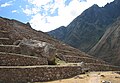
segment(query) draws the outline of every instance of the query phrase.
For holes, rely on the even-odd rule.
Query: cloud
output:
[[[87,2],[87,0],[78,0],[81,2]]]
[[[88,8],[94,4],[98,4],[101,8],[103,6],[108,2],[114,1],[112,0],[43,0],[45,1],[41,0],[28,0],[29,3],[33,5],[33,7],[31,8],[27,7],[24,9],[22,9],[25,14],[29,16],[32,16],[32,19],[30,21],[31,25],[34,29],[44,31],[44,32],[52,30],[61,26],[66,26],[76,17],[81,14],[84,10]]]
[[[34,15],[30,21],[30,23],[32,26],[33,27],[37,30],[43,29],[41,30],[45,31],[46,27],[46,26],[50,23],[46,22],[46,20],[44,16],[40,16],[42,15],[38,13],[37,15],[36,13],[35,17]],[[45,24],[47,25],[44,25]]]
[[[101,7],[107,4],[108,3],[112,2],[113,1],[115,0],[87,0],[87,3],[90,4],[97,4]]]
[[[16,10],[12,10],[12,13],[20,13]]]
[[[41,0],[28,0],[28,2],[37,6],[40,7],[43,5],[44,5],[54,0],[43,0],[45,1]]]
[[[0,5],[0,7],[7,7],[12,5],[12,1],[8,1],[10,2],[7,2],[3,4]]]
[[[38,14],[32,17],[32,19],[30,21],[32,27],[38,30],[40,30],[45,31],[43,32],[49,31],[64,25],[65,26],[66,26],[77,16],[84,10],[81,9],[85,9],[88,7],[82,5],[86,3],[84,2],[82,2],[82,3],[77,0],[74,0],[70,2],[68,6],[65,5],[65,0],[54,0],[56,1],[52,4],[46,5],[43,6],[45,11],[47,12],[42,15],[39,14],[38,16]],[[52,14],[54,11],[55,13],[56,8],[57,10],[57,15],[55,16],[49,16],[49,13]],[[48,13],[47,11],[51,11]],[[74,5],[75,4],[77,5]]]
[[[38,8],[29,8],[25,7],[27,8],[22,8],[23,13],[24,13],[28,16],[36,14],[40,11]]]

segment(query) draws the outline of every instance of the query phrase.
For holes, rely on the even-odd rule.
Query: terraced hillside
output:
[[[37,31],[33,30],[29,24],[30,23],[24,24],[15,20],[12,20],[0,17],[0,78],[1,76],[0,81],[1,83],[5,82],[10,83],[18,82],[22,83],[31,82],[45,81],[61,79],[66,78],[77,75],[82,73],[82,68],[79,63],[83,62],[87,65],[86,66],[90,68],[90,70],[119,70],[120,68],[115,66],[109,65],[106,62],[99,59],[97,59],[80,51],[61,42],[50,37],[44,33],[40,31]],[[24,38],[29,39],[45,42],[52,44],[55,48],[56,50],[55,60],[56,64],[57,64],[56,59],[60,59],[59,60],[64,62],[64,65],[55,65],[51,64],[49,66],[49,62],[47,58],[39,56],[35,56],[25,53],[26,54],[22,54],[20,45],[14,44],[17,40],[23,40]],[[76,63],[76,65],[70,65],[67,63]]]

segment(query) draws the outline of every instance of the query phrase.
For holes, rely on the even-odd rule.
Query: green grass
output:
[[[60,65],[61,64],[65,64],[66,62],[62,60],[58,59],[60,58],[55,58],[55,63]]]

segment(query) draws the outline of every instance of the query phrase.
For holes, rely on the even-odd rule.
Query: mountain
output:
[[[120,18],[118,18],[116,22],[115,22],[110,26],[109,27],[98,43],[89,51],[89,55],[90,54],[94,56],[98,57],[106,61],[115,65],[119,65],[120,67]]]
[[[59,29],[57,29],[48,33],[49,34],[51,35],[51,32],[55,34],[52,34],[52,36],[56,37],[62,41],[68,44],[85,52],[88,52],[92,47],[96,45],[96,44],[101,38],[105,32],[108,28],[108,26],[112,24],[117,18],[118,17],[120,16],[120,10],[119,12],[120,6],[120,2],[119,0],[115,0],[112,2],[107,4],[103,7],[100,7],[97,5],[96,4],[92,6],[86,10],[80,15],[73,20],[66,28],[65,31],[64,31],[57,33],[55,32]],[[60,34],[63,33],[62,35]]]
[[[66,32],[66,27],[64,26],[62,26],[52,31],[48,32],[48,34],[57,39],[61,40],[65,38]]]

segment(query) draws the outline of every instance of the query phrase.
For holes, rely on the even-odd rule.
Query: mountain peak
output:
[[[98,8],[100,7],[96,4],[95,4],[90,7],[94,8]]]
[[[93,5],[88,9],[91,10],[97,11],[100,7],[96,4]]]
[[[97,9],[101,8],[96,4],[93,5],[82,13],[82,14],[86,14],[86,13],[90,14],[91,12],[95,12],[99,10]]]

